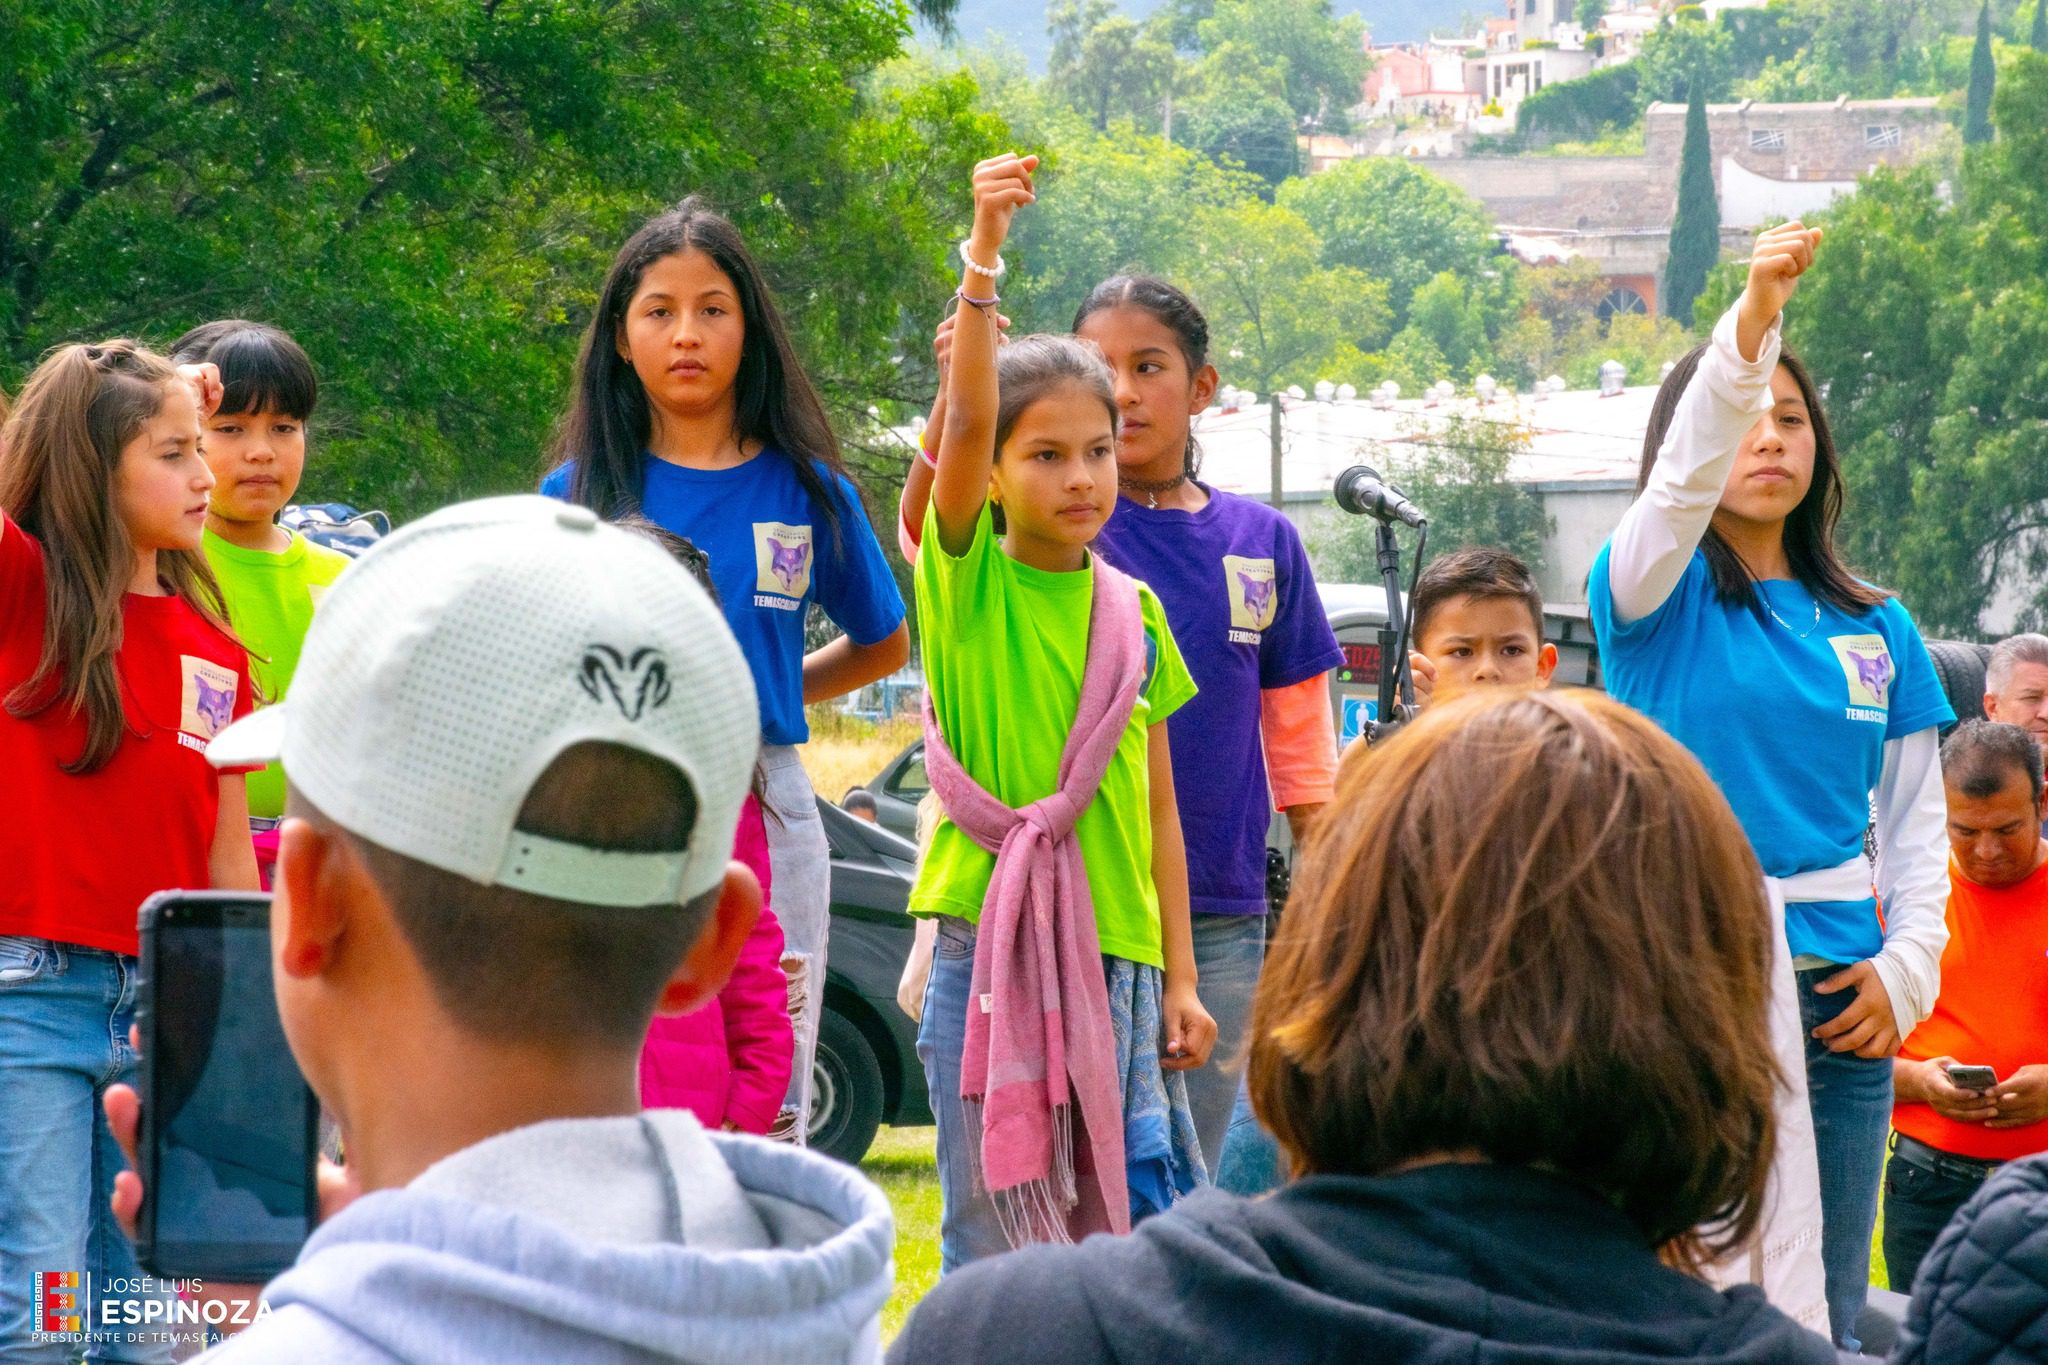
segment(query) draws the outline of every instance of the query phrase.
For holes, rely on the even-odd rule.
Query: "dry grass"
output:
[[[812,738],[797,750],[816,790],[827,799],[837,803],[851,787],[867,784],[884,766],[919,735],[919,726],[912,716],[876,724],[848,716],[834,707],[821,706],[808,709]]]

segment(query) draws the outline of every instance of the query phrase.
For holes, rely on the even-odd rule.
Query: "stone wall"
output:
[[[1933,98],[1875,101],[1839,101],[1832,103],[1712,105],[1708,107],[1709,135],[1717,168],[1728,159],[1757,175],[1784,181],[1852,181],[1877,165],[1911,162],[1933,147],[1950,123]],[[1653,104],[1645,115],[1646,161],[1676,168],[1681,160],[1686,110],[1682,104]],[[1896,130],[1895,142],[1880,130]]]

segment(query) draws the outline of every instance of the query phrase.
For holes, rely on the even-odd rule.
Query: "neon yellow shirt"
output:
[[[1092,572],[1047,572],[1019,563],[1002,552],[985,505],[971,545],[962,557],[947,555],[929,510],[915,580],[924,672],[940,729],[967,773],[995,798],[1016,809],[1051,794],[1075,714],[1086,657],[1093,584]],[[1149,675],[1098,792],[1077,825],[1102,952],[1164,969],[1159,908],[1153,877],[1147,733],[1196,693],[1156,595],[1140,583],[1141,612],[1148,641]],[[909,902],[912,914],[949,914],[977,922],[996,860],[949,822],[941,820]]]
[[[291,532],[291,546],[279,553],[236,547],[208,529],[203,538],[204,551],[221,587],[233,630],[248,652],[259,705],[282,701],[290,685],[317,602],[326,589],[352,561],[346,556]],[[285,784],[282,768],[275,764],[247,776],[246,785],[250,816],[273,818],[283,815]]]

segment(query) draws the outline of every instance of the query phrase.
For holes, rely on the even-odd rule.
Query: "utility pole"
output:
[[[1270,439],[1271,505],[1277,510],[1284,510],[1283,487],[1284,476],[1283,463],[1284,447],[1282,417],[1283,392],[1276,388],[1270,396]]]

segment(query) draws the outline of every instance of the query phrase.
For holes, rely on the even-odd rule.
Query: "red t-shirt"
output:
[[[246,651],[177,596],[128,595],[123,599],[123,639],[117,657],[129,727],[111,760],[92,774],[73,776],[62,771],[84,748],[86,721],[59,704],[28,720],[0,711],[0,769],[8,796],[0,823],[0,934],[33,936],[133,955],[139,951],[137,916],[142,901],[158,890],[209,887],[209,856],[218,813],[218,776],[205,760],[204,745],[214,734],[253,707]],[[0,700],[33,674],[41,652],[46,611],[46,581],[42,546],[0,513]]]
[[[1951,894],[1946,912],[1950,937],[1942,958],[1940,991],[1934,1012],[1911,1033],[1900,1054],[1918,1061],[1947,1055],[1962,1064],[1991,1066],[2002,1080],[2024,1065],[2048,1062],[2048,934],[2048,862],[2011,887],[1991,888],[1969,881],[1951,859]],[[1894,1129],[1943,1151],[1979,1159],[2010,1160],[2048,1150],[2048,1121],[2005,1130],[1946,1119],[1926,1103],[1899,1103],[1894,1110]]]

